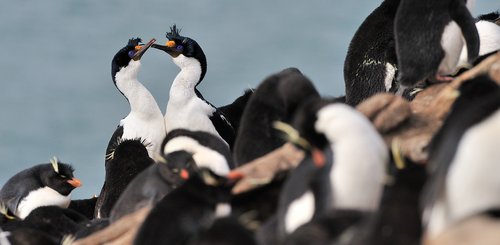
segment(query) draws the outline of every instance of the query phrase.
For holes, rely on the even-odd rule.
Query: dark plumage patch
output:
[[[477,18],[478,22],[480,20],[494,22],[499,21],[500,17],[500,13],[497,11],[489,13],[486,14],[480,15]]]
[[[394,33],[394,19],[400,0],[385,0],[366,18],[357,30],[350,43],[344,63],[344,78],[346,95],[345,99],[347,104],[354,106],[366,99],[377,93],[387,91],[384,83],[386,75],[386,62],[397,68],[397,60],[395,48]],[[391,90],[396,89],[395,82],[392,82]]]
[[[201,169],[199,173],[194,175],[184,184],[166,196],[154,207],[146,218],[139,230],[135,239],[134,244],[138,245],[151,244],[157,244],[159,240],[166,244],[186,244],[198,234],[212,225],[215,219],[215,208],[218,203],[228,203],[230,200],[230,190],[233,186],[223,178],[216,175],[207,169]]]
[[[99,213],[101,218],[108,217],[112,208],[119,197],[126,187],[134,177],[149,166],[155,162],[150,158],[142,140],[120,140],[115,141],[119,143],[118,144],[113,152],[113,157],[107,161],[105,165],[106,171],[105,181],[98,198],[95,210],[95,218]],[[114,148],[108,147],[108,150]],[[113,143],[114,142],[110,142],[112,147]]]
[[[305,100],[310,97],[318,97],[320,96],[313,83],[296,68],[289,68],[268,77],[258,86],[249,100],[243,113],[234,148],[233,153],[236,165],[242,165],[267,153],[279,147],[285,143],[285,140],[280,137],[280,133],[272,126],[275,121],[289,122],[298,106]]]

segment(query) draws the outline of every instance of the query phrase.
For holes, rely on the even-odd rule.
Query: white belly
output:
[[[24,198],[21,201],[18,205],[15,215],[22,219],[26,218],[32,210],[42,206],[58,206],[66,209],[69,205],[71,200],[70,195],[65,196],[59,193],[53,189],[47,186],[31,192]]]

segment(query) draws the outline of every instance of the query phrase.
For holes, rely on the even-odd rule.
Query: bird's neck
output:
[[[137,79],[137,75],[141,65],[139,61],[135,61],[131,60],[128,66],[122,68],[115,76],[116,85],[122,94],[126,97],[129,102],[131,109],[131,113],[141,114],[146,117],[161,114],[161,112],[154,98],[147,88],[144,87]]]
[[[182,103],[196,96],[195,90],[201,76],[202,71],[201,67],[197,61],[185,61],[189,64],[184,63],[181,67],[181,70],[174,80],[170,89],[169,98],[169,103],[173,102],[177,102]]]

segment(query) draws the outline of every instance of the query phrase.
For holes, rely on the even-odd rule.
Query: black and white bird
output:
[[[478,16],[477,21],[475,24],[479,35],[480,40],[479,57],[487,54],[493,52],[500,50],[500,16],[499,12],[494,12]],[[467,56],[467,48],[465,45],[462,49],[457,67],[459,68],[463,67],[467,67],[468,63]]]
[[[469,11],[472,7],[474,1],[454,0],[441,1],[425,0],[401,0],[396,15],[394,23],[394,34],[398,64],[398,81],[401,85],[400,92],[406,87],[412,87],[429,79],[433,81],[447,81],[452,79],[447,76],[455,72],[462,48],[464,38],[466,43],[469,65],[478,55],[480,42],[474,19]]]
[[[311,81],[296,68],[288,68],[270,76],[261,82],[248,102],[246,109],[243,113],[234,148],[233,153],[236,165],[241,165],[264,155],[283,145],[285,141],[277,130],[273,128],[272,123],[275,121],[280,121],[289,122],[298,106],[305,100],[310,97],[319,97],[319,94]]]
[[[397,68],[397,58],[395,49],[394,30],[394,20],[400,0],[385,0],[366,18],[357,30],[350,43],[344,63],[344,78],[347,104],[354,106],[373,95],[382,92],[395,92],[399,87],[396,82]]]
[[[177,129],[168,133],[162,145],[162,151],[165,156],[176,152],[183,151],[191,154],[197,168],[208,168],[216,174],[223,176],[227,175],[231,169],[235,167],[230,150],[226,146],[224,141],[215,135],[204,131],[193,131],[185,129]]]
[[[81,181],[73,176],[74,169],[69,165],[64,163],[60,163],[56,158],[52,158],[50,163],[37,165],[33,167],[24,170],[11,177],[4,185],[0,191],[0,202],[5,204],[9,211],[16,216],[22,219],[26,218],[34,209],[43,206],[49,206],[53,205],[65,208],[69,206],[71,199],[71,193],[73,189],[81,186]]]
[[[194,40],[188,37],[184,37],[179,34],[180,30],[174,25],[166,35],[169,40],[165,46],[156,44],[155,43],[152,47],[162,50],[169,54],[174,62],[181,70],[172,83],[169,94],[169,99],[165,114],[165,124],[167,133],[175,129],[184,128],[193,131],[204,131],[216,135],[225,141],[229,147],[233,146],[237,129],[233,122],[239,119],[246,103],[252,92],[248,91],[233,103],[219,109],[206,100],[199,91],[197,87],[204,78],[207,71],[207,62],[205,54],[199,44]],[[224,113],[234,113],[227,117]],[[232,123],[229,119],[234,119]]]
[[[225,143],[219,137],[203,131],[191,131],[184,129],[176,129],[168,133],[162,145],[163,153],[162,157],[157,157],[157,163],[150,166],[135,177],[123,192],[113,208],[110,217],[112,222],[127,214],[146,206],[155,204],[166,195],[183,184],[188,177],[192,175],[201,168],[207,168],[221,176],[225,176],[234,167],[230,152]]]
[[[281,192],[278,206],[276,222],[277,222],[276,228],[277,240],[282,243],[287,236],[295,231],[299,227],[306,223],[325,215],[331,210],[332,194],[330,183],[330,178],[329,174],[332,166],[332,158],[331,151],[328,146],[324,153],[325,161],[317,161],[310,152],[298,166],[288,176]]]
[[[129,102],[130,108],[130,113],[124,118],[120,122],[116,132],[122,132],[119,134],[114,134],[110,141],[109,145],[128,139],[139,139],[143,142],[151,158],[160,153],[160,146],[166,134],[163,115],[155,99],[146,87],[138,81],[137,77],[141,66],[140,60],[143,55],[156,40],[154,38],[145,45],[141,45],[141,39],[135,38],[128,41],[127,45],[118,51],[113,58],[111,69],[112,80],[117,88]]]
[[[105,181],[97,200],[94,213],[95,217],[100,218],[108,217],[114,204],[130,181],[141,171],[154,162],[152,158],[156,155],[160,155],[160,149],[162,141],[165,136],[165,129],[163,116],[152,94],[136,79],[141,66],[140,59],[148,48],[154,43],[155,39],[153,39],[145,45],[140,45],[141,39],[135,38],[128,41],[127,45],[118,51],[115,55],[112,61],[112,79],[115,85],[128,101],[130,106],[130,112],[125,118],[121,120],[119,125],[113,134],[107,146],[105,164],[106,172]]]
[[[139,229],[134,241],[134,244],[140,245],[145,244],[156,244],[160,241],[166,244],[189,244],[189,241],[195,239],[198,234],[210,227],[218,216],[227,216],[230,212],[230,206],[228,206],[231,196],[230,191],[232,187],[231,180],[225,178],[217,175],[206,168],[202,168],[188,179],[183,185],[173,191],[158,202],[148,215]]]
[[[319,150],[329,145],[333,153],[333,164],[330,172],[331,186],[333,194],[332,207],[338,209],[353,209],[365,211],[372,211],[378,208],[385,179],[389,151],[383,139],[368,118],[352,107],[341,103],[326,103],[320,100],[304,104],[301,110],[316,110],[315,116],[304,119],[305,113],[298,113],[293,126]]]
[[[458,90],[459,96],[454,103],[448,116],[444,122],[442,127],[435,135],[430,145],[428,169],[430,177],[423,198],[423,205],[424,209],[423,220],[426,238],[430,239],[435,237],[444,231],[450,226],[466,218],[491,210],[497,209],[500,205],[500,198],[498,194],[500,190],[500,182],[497,174],[500,169],[498,162],[500,155],[498,148],[500,140],[500,87],[486,75],[483,75],[463,83]]]

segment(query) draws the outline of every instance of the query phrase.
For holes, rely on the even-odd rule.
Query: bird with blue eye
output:
[[[172,58],[173,63],[179,67],[180,71],[172,83],[169,94],[169,99],[165,114],[165,125],[167,133],[175,129],[187,129],[193,131],[202,131],[210,133],[224,140],[228,147],[232,149],[241,116],[245,105],[252,92],[246,92],[232,103],[222,107],[217,107],[213,105],[205,99],[197,87],[204,78],[207,71],[207,59],[201,47],[194,39],[180,35],[180,30],[174,24],[166,35],[168,39],[164,45],[153,44],[151,47],[164,51]]]

